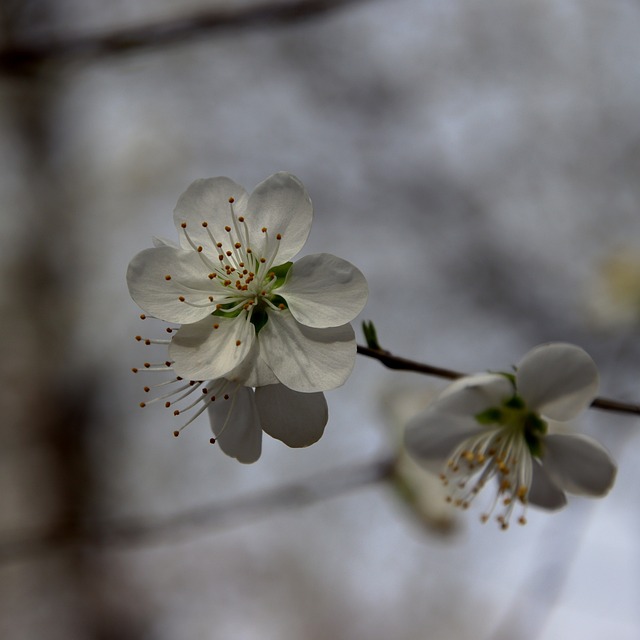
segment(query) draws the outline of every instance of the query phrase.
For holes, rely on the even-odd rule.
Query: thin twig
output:
[[[204,506],[161,518],[141,518],[122,520],[88,522],[70,533],[64,522],[46,531],[37,530],[6,533],[0,536],[0,564],[50,553],[55,550],[79,545],[98,547],[130,547],[138,545],[161,544],[181,536],[193,537],[198,530],[211,530],[242,524],[255,519],[268,516],[281,509],[305,506],[340,495],[387,479],[392,476],[395,462],[391,456],[323,472],[286,485],[243,497],[231,498],[224,502]]]
[[[426,364],[396,356],[385,350],[376,350],[362,345],[358,345],[357,350],[359,354],[378,360],[389,369],[411,371],[427,375],[453,380],[460,378],[468,374],[463,373]],[[629,414],[640,415],[640,405],[638,404],[624,402],[606,398],[598,397],[593,400],[590,406],[593,408],[608,411]]]
[[[83,35],[72,35],[62,38],[25,40],[0,49],[0,72],[14,74],[26,74],[37,70],[45,63],[55,63],[72,60],[84,60],[119,55],[147,48],[164,46],[188,41],[222,30],[236,30],[260,27],[275,27],[302,22],[345,7],[360,3],[366,0],[296,0],[284,3],[269,2],[247,7],[235,8],[220,8],[149,24],[124,28],[97,34]]]

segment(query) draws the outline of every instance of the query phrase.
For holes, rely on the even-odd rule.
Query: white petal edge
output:
[[[129,264],[126,278],[131,297],[145,312],[167,322],[178,323],[193,323],[211,313],[211,307],[194,307],[178,299],[182,294],[189,303],[208,305],[208,296],[212,293],[206,289],[208,271],[195,251],[187,251],[168,246],[161,246],[144,250],[136,255]],[[168,281],[165,276],[171,276]]]
[[[225,226],[232,226],[232,207],[228,199],[233,198],[233,210],[236,217],[244,214],[248,198],[245,189],[227,177],[216,177],[195,180],[180,197],[174,210],[174,223],[178,232],[181,246],[185,248],[192,248],[181,225],[186,224],[186,230],[195,246],[201,245],[207,255],[214,260],[219,251],[214,247],[208,232],[212,233],[216,240],[225,244],[224,249],[231,249],[229,235],[225,230]],[[208,231],[202,225],[203,221],[208,224]]]
[[[598,372],[594,361],[584,350],[577,346],[565,343],[551,343],[536,347],[526,354],[517,366],[516,381],[518,392],[530,408],[554,420],[565,421],[572,419],[588,406],[597,394],[598,384]]]
[[[306,392],[325,391],[341,386],[347,379],[354,367],[356,354],[356,344],[354,331],[350,325],[321,329],[307,327],[297,322],[288,310],[274,312],[270,312],[268,322],[261,330],[258,338],[261,344],[261,351],[267,364],[281,382],[294,391]]]
[[[169,356],[173,363],[173,368],[177,375],[189,380],[205,380],[223,377],[241,364],[251,350],[255,337],[255,330],[252,324],[246,321],[244,314],[234,318],[210,316],[198,322],[182,326],[173,336],[169,349]]]
[[[328,418],[328,407],[323,393],[302,393],[294,391],[281,384],[277,384],[256,388],[255,393],[255,399],[263,430],[272,437],[278,439],[288,446],[297,448],[306,447],[318,441],[323,434]]]
[[[298,178],[287,172],[278,172],[257,185],[249,197],[245,216],[250,233],[252,249],[255,255],[264,256],[265,236],[261,230],[266,227],[269,240],[273,242],[277,235],[280,234],[276,264],[286,263],[297,254],[306,242],[312,224],[313,210],[310,198],[305,188]]]
[[[368,287],[364,275],[351,263],[335,256],[323,253],[306,256],[293,264],[288,273],[285,282],[277,291],[286,301],[292,314],[297,321],[307,326],[321,328],[338,326],[351,321],[361,312],[368,298]]]
[[[545,449],[542,462],[545,469],[555,484],[565,491],[573,494],[591,496],[601,496],[606,495],[613,485],[616,477],[617,466],[607,450],[596,441],[586,436],[580,435],[553,434],[546,437],[544,441]]]
[[[441,413],[450,413],[458,416],[474,418],[478,414],[490,408],[499,406],[514,395],[515,391],[513,385],[509,379],[503,375],[490,373],[482,373],[463,377],[455,381],[444,389],[431,406]]]
[[[431,408],[413,417],[407,424],[404,436],[404,443],[409,454],[430,471],[434,473],[438,473],[443,471],[447,461],[456,448],[467,438],[476,436],[480,433],[482,428],[475,421],[472,416],[456,416],[446,412],[440,412],[434,403]]]
[[[239,365],[229,372],[225,377],[230,380],[235,382],[239,382],[246,386],[255,387],[277,384],[279,380],[268,366],[261,354],[260,349],[260,341],[255,339],[249,352]]]
[[[567,502],[565,494],[551,479],[544,468],[538,461],[534,459],[532,467],[532,483],[527,496],[528,503],[546,510],[553,511],[563,508]]]
[[[209,404],[208,411],[212,431],[221,450],[227,455],[236,459],[242,463],[248,464],[257,461],[261,455],[262,441],[262,431],[259,416],[254,397],[254,391],[247,387],[240,387],[231,392],[228,401],[221,397]]]

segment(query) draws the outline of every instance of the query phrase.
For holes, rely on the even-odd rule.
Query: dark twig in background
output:
[[[224,502],[200,507],[162,518],[139,518],[127,520],[99,521],[87,521],[82,527],[70,532],[64,527],[56,527],[49,531],[22,531],[0,536],[0,563],[6,563],[53,552],[57,549],[76,546],[88,546],[131,547],[143,544],[160,543],[183,536],[192,537],[196,531],[206,527],[207,531],[245,523],[254,519],[271,515],[285,508],[301,507],[334,497],[388,479],[393,475],[395,460],[391,457],[384,457],[375,460],[319,473],[283,486],[267,490],[247,496],[231,498]]]
[[[299,0],[285,3],[266,3],[240,8],[220,8],[149,24],[119,29],[93,35],[73,35],[52,39],[36,39],[17,41],[0,50],[0,72],[12,74],[24,74],[38,70],[45,64],[118,55],[142,49],[157,48],[188,41],[222,30],[228,31],[260,27],[276,27],[318,18],[324,14],[363,2],[365,0]]]
[[[359,344],[357,348],[359,354],[375,359],[379,361],[388,368],[396,370],[412,371],[418,373],[453,380],[460,378],[467,374],[443,368],[433,366],[408,359],[396,356],[385,350],[376,350]],[[593,400],[591,404],[591,408],[622,413],[640,415],[640,405],[600,397]]]

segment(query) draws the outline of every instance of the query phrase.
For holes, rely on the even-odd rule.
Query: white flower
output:
[[[567,422],[588,406],[596,395],[598,380],[596,365],[587,353],[577,346],[556,343],[539,346],[527,353],[518,365],[515,375],[490,373],[468,376],[455,381],[425,411],[410,421],[405,434],[406,444],[411,454],[430,469],[438,472],[451,493],[450,500],[464,509],[491,478],[497,478],[497,492],[491,508],[482,516],[485,522],[500,502],[503,507],[497,521],[506,529],[515,506],[519,503],[524,507],[518,522],[524,525],[526,505],[531,504],[553,511],[566,504],[565,492],[593,496],[605,495],[613,484],[617,467],[606,450],[594,440],[582,435],[549,434],[546,419]]]
[[[190,381],[177,377],[153,386],[169,390],[149,401],[140,403],[143,407],[162,400],[166,409],[172,409],[175,416],[193,413],[181,428],[173,432],[176,437],[207,409],[214,437],[209,442],[218,444],[223,452],[243,463],[254,463],[261,455],[263,431],[291,447],[299,448],[311,445],[321,438],[328,419],[328,407],[322,392],[306,393],[296,392],[281,384],[268,385],[254,389],[225,379],[212,380],[205,382]],[[170,370],[170,362],[163,365],[148,367],[156,371]],[[144,391],[149,393],[152,387],[146,386]]]
[[[197,180],[181,195],[173,215],[180,238],[180,247],[158,240],[155,247],[142,251],[131,262],[126,276],[132,298],[147,314],[181,326],[172,338],[168,354],[179,377],[196,380],[227,378],[254,387],[281,383],[298,392],[316,392],[336,388],[346,381],[355,363],[356,347],[354,331],[348,323],[363,309],[368,293],[365,277],[353,264],[329,254],[308,255],[294,263],[290,262],[306,242],[312,220],[312,204],[304,187],[297,178],[287,173],[277,173],[258,185],[250,196],[237,184],[225,177]]]

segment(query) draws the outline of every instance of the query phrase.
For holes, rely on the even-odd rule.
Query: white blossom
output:
[[[490,479],[495,479],[497,491],[493,501],[482,517],[485,522],[498,507],[497,521],[507,529],[515,506],[520,505],[521,513],[517,520],[524,525],[526,507],[530,504],[550,510],[561,508],[566,502],[565,492],[590,496],[602,496],[608,492],[615,479],[616,465],[606,450],[593,439],[577,434],[549,433],[549,420],[562,422],[570,420],[588,406],[596,395],[598,380],[596,365],[585,351],[574,345],[555,343],[538,346],[527,353],[517,366],[515,374],[487,373],[464,377],[451,384],[424,412],[410,420],[405,433],[405,442],[410,453],[429,469],[438,473],[450,492],[449,500],[465,509]]]
[[[317,392],[336,388],[345,382],[354,367],[356,351],[355,334],[349,322],[362,310],[369,292],[363,274],[349,262],[329,254],[313,254],[291,263],[306,241],[312,221],[312,204],[303,184],[289,173],[277,173],[259,184],[250,196],[232,180],[222,177],[197,180],[181,195],[174,212],[174,221],[179,234],[179,247],[162,240],[137,255],[128,266],[127,279],[131,296],[146,314],[180,326],[171,338],[168,356],[177,375],[190,380],[226,379],[252,387],[281,384],[297,392]]]

